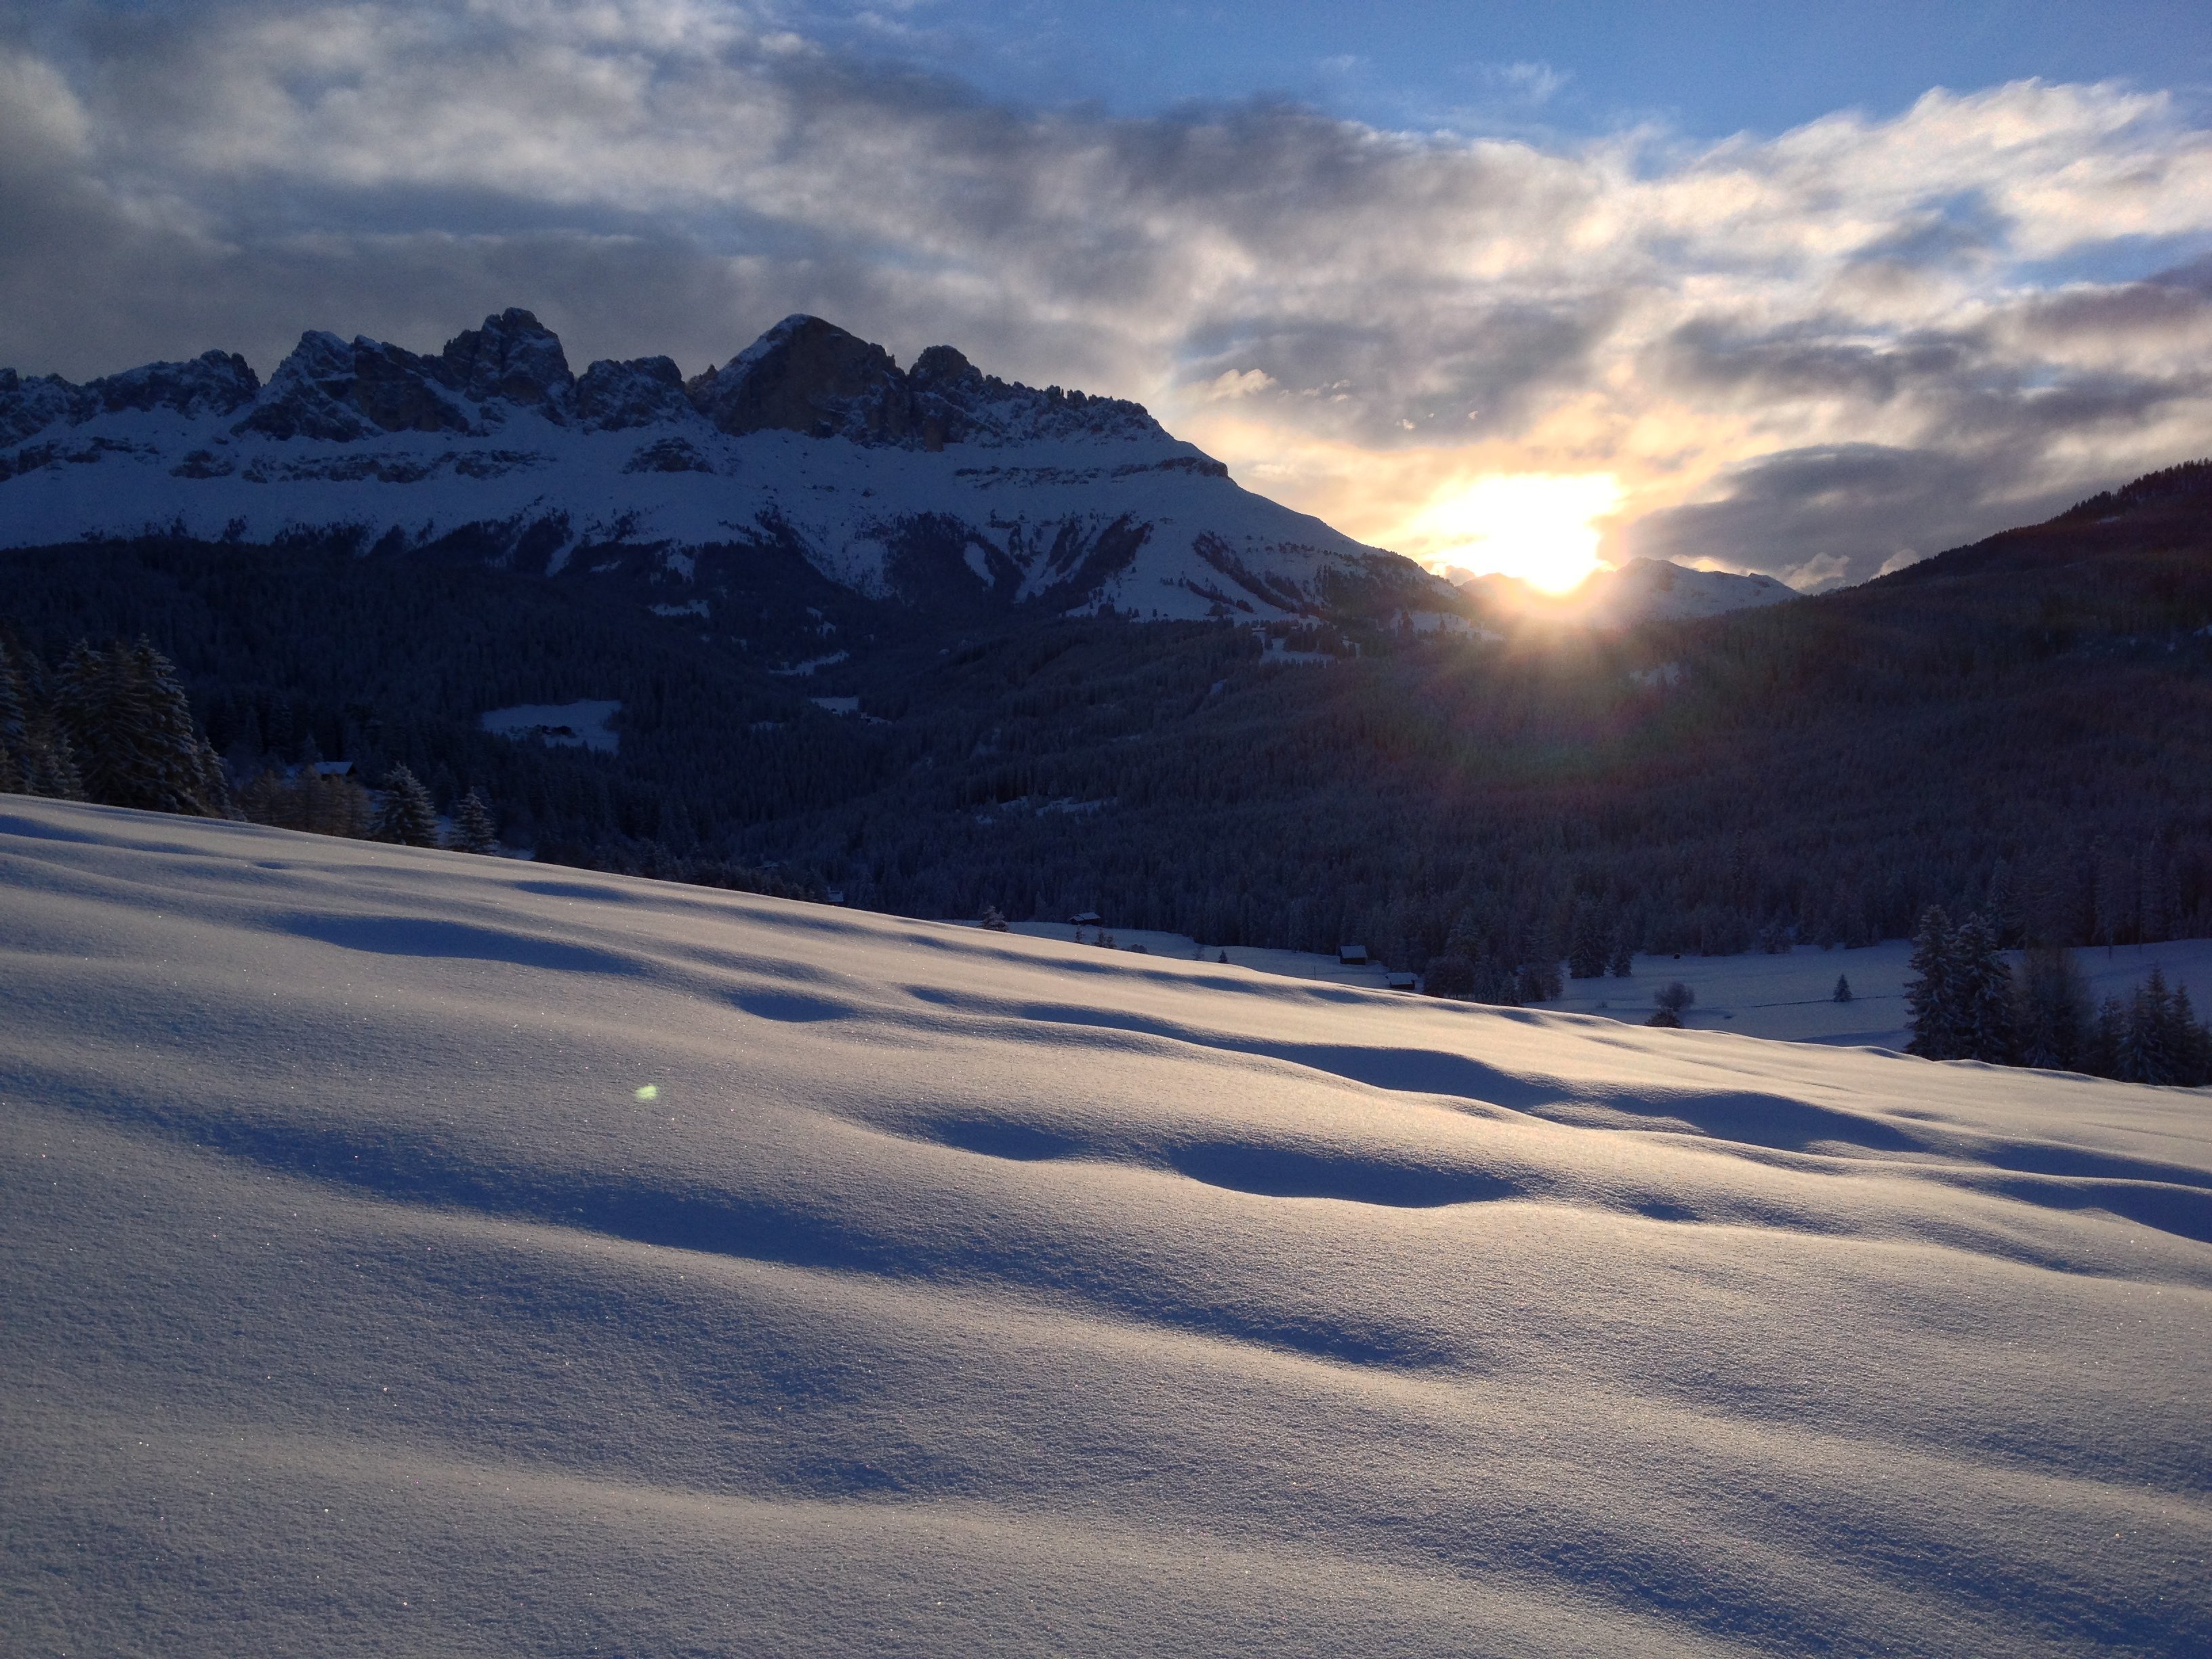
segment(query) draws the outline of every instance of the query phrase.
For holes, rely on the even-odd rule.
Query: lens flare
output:
[[[1531,474],[1489,476],[1451,489],[1410,520],[1393,545],[1433,567],[1455,566],[1477,574],[1496,573],[1517,577],[1548,592],[1565,593],[1598,568],[1599,520],[1617,510],[1623,496],[1617,478],[1611,472],[1578,475]]]
[[[640,1103],[649,1103],[657,1100],[659,1093],[658,1085],[647,1085],[639,1087],[635,1092],[635,1097]]]

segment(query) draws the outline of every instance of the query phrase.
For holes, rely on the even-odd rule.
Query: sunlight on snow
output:
[[[1479,574],[1496,573],[1520,578],[1547,592],[1563,594],[1597,569],[1600,532],[1595,522],[1617,510],[1622,499],[1619,481],[1611,472],[1579,475],[1525,474],[1489,476],[1439,498],[1410,520],[1391,544],[1432,565],[1455,565]]]

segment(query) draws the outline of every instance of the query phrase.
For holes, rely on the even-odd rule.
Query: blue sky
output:
[[[699,0],[0,0],[0,364],[80,378],[220,344],[270,372],[305,328],[365,333],[425,349],[507,304],[537,310],[583,362],[664,352],[696,374],[794,310],[825,316],[908,359],[941,341],[1002,375],[1139,398],[1254,488],[1433,564],[1548,574],[1642,554],[1776,574],[1807,588],[1860,579],[2212,449],[2212,7],[1392,6],[1368,17],[1340,7]]]
[[[1483,131],[1524,129],[1583,135],[1655,121],[1688,138],[1714,139],[1746,131],[1771,136],[1845,107],[1895,116],[1934,86],[1967,90],[2031,78],[2073,82],[2118,79],[2200,97],[2212,87],[2212,8],[2199,4],[2027,4],[2010,0],[1940,5],[1879,0],[1852,3],[1458,3],[1412,0],[1362,9],[1303,0],[1271,4],[1188,3],[1156,0],[1085,5],[1063,0],[918,0],[908,5],[817,4],[804,15],[817,32],[854,50],[963,79],[993,97],[1048,104],[1090,100],[1122,115],[1158,114],[1185,103],[1280,96],[1372,125]]]

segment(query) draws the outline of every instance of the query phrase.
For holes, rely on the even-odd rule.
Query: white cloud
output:
[[[1788,586],[1802,593],[1818,592],[1844,583],[1850,574],[1850,561],[1835,555],[1824,553],[1816,555],[1799,565],[1780,574],[1781,580]]]
[[[1215,402],[1247,398],[1276,386],[1277,382],[1263,371],[1256,369],[1232,370],[1226,371],[1203,384],[1200,393],[1206,401]]]

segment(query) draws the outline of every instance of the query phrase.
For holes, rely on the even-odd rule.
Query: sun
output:
[[[1517,577],[1549,593],[1565,593],[1599,568],[1597,522],[1619,509],[1622,492],[1613,473],[1588,474],[1504,474],[1485,477],[1439,497],[1412,519],[1397,539],[1401,550],[1434,567],[1456,566],[1478,574],[1496,573]]]

